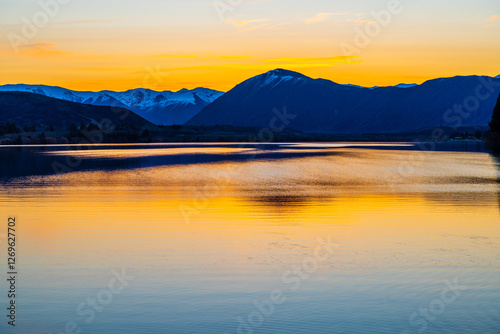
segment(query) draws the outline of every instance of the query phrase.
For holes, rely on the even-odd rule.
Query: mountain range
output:
[[[341,85],[325,79],[313,79],[302,74],[281,69],[277,69],[246,80],[209,105],[187,122],[188,125],[207,125],[224,124],[236,126],[272,127],[272,122],[276,115],[285,111],[290,117],[288,127],[305,132],[316,133],[354,134],[412,132],[439,127],[458,127],[463,126],[486,127],[491,119],[497,96],[500,92],[500,77],[470,76],[460,76],[430,80],[418,85],[400,85],[392,87],[375,87],[369,88],[350,85]]]
[[[112,108],[105,106],[97,106],[79,103],[48,97],[40,94],[24,92],[0,92],[0,119],[1,123],[5,122],[14,123],[19,127],[35,125],[39,129],[44,129],[50,126],[57,130],[61,130],[68,129],[72,124],[78,126],[82,123],[85,125],[92,124],[98,125],[102,124],[110,128],[121,126],[143,130],[157,130],[157,126],[125,108],[118,107]]]
[[[166,91],[160,92],[147,89],[135,89],[122,92],[107,91],[93,92],[81,92],[53,86],[16,84],[0,86],[0,91],[17,91],[34,93],[68,101],[99,106],[110,106],[127,108],[140,116],[153,123],[166,125],[179,124],[183,124],[205,107],[223,94],[222,92],[204,88],[198,88],[191,90],[183,89],[177,92]]]
[[[166,125],[179,124],[202,126],[227,125],[241,127],[273,128],[277,116],[289,115],[286,127],[308,133],[345,134],[389,133],[409,133],[441,127],[453,128],[466,127],[487,127],[500,91],[500,77],[474,76],[461,76],[429,80],[421,84],[402,84],[390,87],[366,87],[338,84],[329,80],[311,78],[299,73],[282,69],[276,69],[246,80],[226,93],[204,88],[188,90],[158,92],[146,89],[135,89],[123,92],[104,91],[98,92],[80,92],[58,87],[38,85],[0,85],[0,91],[12,91],[29,92],[72,102],[97,106],[110,106],[130,109],[141,117],[153,123]],[[0,111],[5,108],[0,100]],[[2,115],[1,121],[6,121]]]

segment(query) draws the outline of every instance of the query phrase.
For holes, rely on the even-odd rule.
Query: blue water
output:
[[[240,147],[236,144],[180,145],[97,147],[83,151],[59,147],[1,148],[0,217],[6,229],[8,216],[17,217],[18,290],[15,329],[8,326],[5,314],[0,324],[0,333],[68,333],[72,332],[89,333],[485,333],[500,333],[500,246],[499,161],[482,152],[439,151],[423,152],[406,145],[373,146],[354,144],[307,144]],[[67,156],[77,162],[63,173],[54,173],[52,162],[67,163]],[[0,302],[6,315],[8,285],[4,279],[0,284]],[[6,235],[2,235],[2,263],[6,262]]]

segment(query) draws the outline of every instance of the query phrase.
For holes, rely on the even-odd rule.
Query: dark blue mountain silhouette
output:
[[[275,116],[274,108],[281,111],[286,107],[287,113],[297,115],[290,123],[288,127],[307,132],[315,132],[349,134],[411,132],[438,127],[478,126],[486,127],[491,119],[493,109],[500,90],[500,79],[482,76],[461,76],[431,80],[419,85],[400,85],[393,87],[366,88],[339,84],[323,79],[313,79],[299,73],[281,69],[277,69],[246,80],[209,105],[187,122],[188,125],[208,125],[225,124],[239,126],[269,127],[271,121]]]

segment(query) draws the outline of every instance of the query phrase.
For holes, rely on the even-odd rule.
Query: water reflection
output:
[[[260,143],[221,144],[151,144],[147,145],[133,144],[109,144],[61,146],[57,145],[41,146],[17,146],[0,148],[0,158],[3,162],[0,166],[0,181],[8,178],[35,175],[45,175],[90,170],[109,170],[154,167],[159,166],[225,162],[229,161],[242,162],[257,160],[303,158],[314,156],[333,156],[341,154],[357,154],[348,148],[379,150],[406,150],[419,151],[430,149],[435,152],[444,151],[462,151],[483,152],[486,147],[469,143],[448,143],[425,145],[414,143],[371,144],[361,143],[264,144]]]
[[[16,329],[19,333],[62,332],[67,321],[74,321],[87,333],[237,333],[239,317],[246,317],[255,310],[254,301],[263,301],[277,288],[287,292],[287,300],[254,333],[383,333],[419,332],[408,320],[410,315],[439,297],[445,279],[458,281],[470,288],[430,324],[427,333],[493,333],[500,328],[499,306],[500,290],[499,164],[486,153],[433,152],[417,155],[406,146],[383,147],[323,145],[270,145],[263,149],[217,144],[204,146],[168,147],[106,147],[94,152],[79,153],[85,168],[57,175],[42,165],[55,159],[66,159],[60,148],[0,151],[11,158],[8,168],[3,165],[0,186],[0,215],[18,215],[22,253],[22,326]],[[76,307],[106,286],[112,269],[128,268],[139,277],[90,323],[76,312]],[[283,275],[314,255],[319,239],[330,237],[340,246],[328,260],[320,263],[294,292],[282,280]],[[409,161],[414,161],[410,170],[398,168]],[[37,168],[47,173],[24,174]],[[2,280],[0,290],[6,291]]]

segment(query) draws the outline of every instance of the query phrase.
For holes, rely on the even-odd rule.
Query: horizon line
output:
[[[282,68],[276,68],[248,78],[235,84],[232,88],[226,91],[207,87],[200,86],[191,89],[187,88],[182,88],[178,90],[157,90],[149,88],[138,87],[121,90],[106,89],[94,91],[95,90],[81,90],[73,89],[62,86],[39,83],[35,84],[21,83],[12,83],[0,84],[0,87],[9,86],[18,86],[22,85],[27,86],[42,86],[54,88],[59,88],[77,92],[99,93],[108,92],[122,93],[134,90],[145,90],[160,93],[170,92],[171,93],[178,93],[184,90],[191,91],[199,89],[206,89],[214,91],[226,93],[241,83],[251,79],[274,71],[281,70],[297,73],[308,78],[315,80],[326,80],[340,85],[371,89],[389,87],[395,87],[399,85],[412,85],[419,86],[427,82],[440,79],[448,79],[460,77],[488,77],[496,79],[500,79],[500,75],[495,76],[475,74],[465,75],[456,75],[440,77],[437,77],[425,80],[420,83],[411,83],[401,82],[398,84],[393,85],[371,86],[365,86],[352,83],[341,83],[320,77],[314,78],[306,75],[300,72],[295,71]]]

